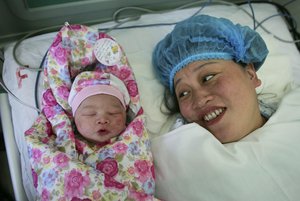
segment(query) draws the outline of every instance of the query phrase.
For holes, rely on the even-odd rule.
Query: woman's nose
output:
[[[205,106],[211,99],[212,101],[212,95],[207,91],[203,89],[200,89],[194,92],[193,101],[193,107],[196,108],[201,108]]]

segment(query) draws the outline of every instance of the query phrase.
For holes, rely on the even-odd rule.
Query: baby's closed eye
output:
[[[84,116],[95,116],[96,114],[96,112],[92,110],[85,110],[81,112],[81,115]]]

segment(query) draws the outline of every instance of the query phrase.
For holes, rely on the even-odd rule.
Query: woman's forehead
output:
[[[174,77],[174,81],[180,77],[180,75],[184,75],[184,74],[189,72],[190,73],[194,73],[205,67],[207,67],[211,65],[217,64],[223,61],[221,60],[200,60],[202,61],[197,61],[190,63],[176,73]]]

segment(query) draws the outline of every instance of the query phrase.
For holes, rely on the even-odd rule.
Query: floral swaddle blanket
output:
[[[44,69],[44,90],[42,96],[42,112],[35,121],[32,127],[25,132],[34,183],[37,193],[37,200],[58,200],[62,201],[71,200],[155,200],[154,195],[154,171],[153,160],[150,148],[150,141],[146,129],[136,81],[124,52],[117,42],[108,35],[83,25],[69,25],[63,27],[58,33],[48,51],[43,65]],[[127,112],[131,120],[124,132],[113,142],[97,149],[76,136],[71,108],[68,103],[68,98],[73,80],[80,72],[91,70],[103,73],[110,73],[122,80],[127,88],[130,96],[130,101]]]

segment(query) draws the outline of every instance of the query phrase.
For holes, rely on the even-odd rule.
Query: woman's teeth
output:
[[[214,119],[218,116],[223,112],[223,109],[216,109],[216,110],[212,112],[205,115],[204,118],[205,121],[209,121]]]

